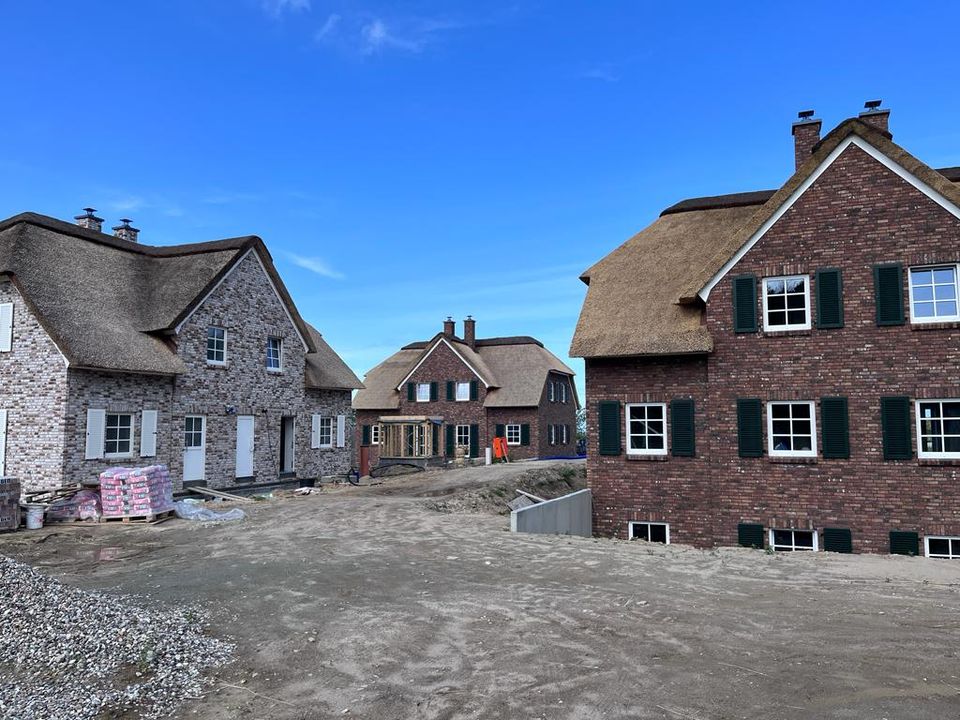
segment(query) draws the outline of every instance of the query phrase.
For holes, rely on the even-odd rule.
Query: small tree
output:
[[[585,441],[587,437],[587,411],[586,407],[581,407],[576,414],[576,434],[578,441]]]

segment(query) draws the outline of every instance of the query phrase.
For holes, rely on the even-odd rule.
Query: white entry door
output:
[[[185,416],[184,433],[183,478],[184,482],[205,480],[205,418],[201,416]]]
[[[252,477],[254,473],[254,416],[237,416],[236,455],[236,478]]]

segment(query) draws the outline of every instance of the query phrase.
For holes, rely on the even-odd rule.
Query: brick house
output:
[[[102,221],[89,211],[75,225],[30,212],[0,222],[0,473],[20,478],[25,489],[52,487],[92,478],[109,466],[166,463],[178,486],[184,482],[218,487],[288,477],[314,477],[348,469],[352,458],[351,393],[361,383],[317,332],[300,317],[261,239],[254,236],[194,244],[159,247],[141,245],[128,221],[115,228],[115,236],[101,232]]]
[[[428,465],[444,465],[454,459],[458,447],[467,458],[483,458],[484,448],[492,446],[494,436],[506,438],[511,459],[574,455],[576,442],[575,429],[578,400],[572,380],[575,373],[532,337],[476,338],[476,323],[471,317],[464,321],[464,337],[455,336],[455,322],[448,317],[441,332],[428,341],[408,344],[371,370],[353,401],[362,460],[368,459],[370,468],[382,462],[409,462]]]
[[[656,221],[583,273],[588,288],[570,353],[585,358],[589,429],[588,485],[593,489],[595,528],[600,534],[706,546],[739,544],[762,547],[959,556],[960,506],[949,489],[960,481],[960,282],[960,168],[932,169],[891,141],[888,112],[873,105],[864,114],[843,122],[821,140],[821,123],[805,112],[793,127],[796,172],[777,190],[686,200],[663,211]]]

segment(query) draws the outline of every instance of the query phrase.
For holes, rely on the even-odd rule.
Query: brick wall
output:
[[[928,534],[960,535],[960,506],[949,491],[960,478],[960,467],[953,461],[918,461],[914,426],[914,460],[883,461],[879,403],[881,395],[906,395],[911,398],[960,396],[960,325],[911,326],[905,277],[903,299],[908,318],[905,326],[876,326],[872,266],[879,263],[917,264],[960,261],[960,221],[855,146],[846,150],[711,292],[705,320],[716,345],[709,359],[590,360],[587,364],[590,452],[587,477],[594,491],[595,521],[599,533],[625,536],[627,519],[659,518],[671,522],[671,540],[705,546],[735,543],[737,522],[759,522],[768,527],[850,527],[856,552],[888,552],[888,531],[898,528]],[[849,398],[851,456],[849,460],[757,458],[737,456],[736,398],[818,400],[831,394]],[[736,334],[732,330],[732,277],[744,273],[766,276],[808,273],[812,286],[816,269],[837,266],[843,273],[845,328],[793,332]],[[666,401],[687,393],[697,401],[697,458],[639,462],[597,455],[596,401],[610,398],[624,402],[645,397]],[[816,288],[811,289],[811,309],[815,317]],[[817,402],[818,446],[821,425]]]
[[[542,392],[537,417],[537,433],[531,432],[532,444],[536,449],[536,455],[540,457],[563,456],[573,456],[576,451],[576,403],[571,382],[568,377],[557,373],[549,373]],[[556,444],[550,445],[548,431],[549,425],[568,425],[568,443],[562,443],[558,434]],[[553,402],[549,398],[549,382],[566,385],[566,403],[561,402],[558,389]]]

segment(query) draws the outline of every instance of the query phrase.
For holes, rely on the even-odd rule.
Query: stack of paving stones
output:
[[[186,697],[199,697],[212,680],[203,673],[230,662],[233,644],[207,636],[205,615],[197,609],[161,609],[138,597],[124,597],[73,588],[8,558],[0,557],[0,717],[22,720],[90,720],[111,717],[164,718],[172,716]]]
[[[20,511],[19,507],[21,487],[18,479],[10,478],[0,478],[0,532],[17,530],[20,523]]]
[[[150,465],[143,468],[110,468],[100,474],[100,492],[103,517],[149,516],[168,511],[173,508],[172,483],[167,465]]]

